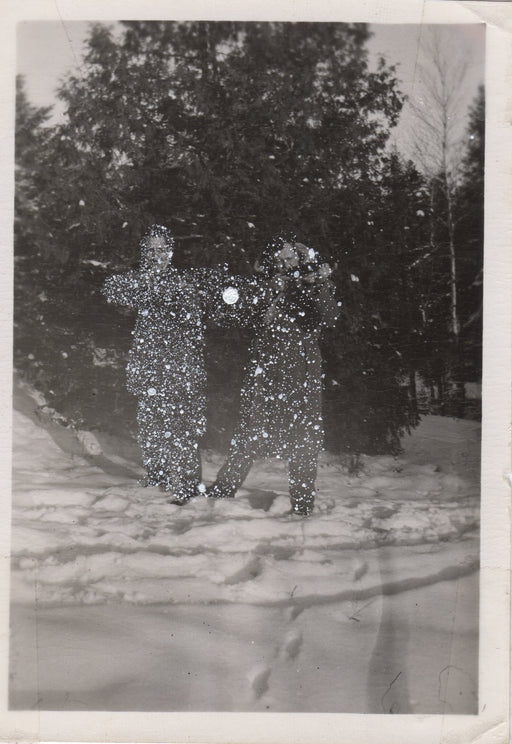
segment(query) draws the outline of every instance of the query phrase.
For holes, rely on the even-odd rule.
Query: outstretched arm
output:
[[[136,307],[139,290],[139,284],[136,274],[132,271],[121,274],[116,274],[108,277],[101,288],[101,292],[109,303],[121,304],[130,307]]]
[[[329,278],[331,270],[328,264],[324,264],[316,271],[296,279],[288,278],[286,291],[288,298],[289,307],[294,308],[299,317],[302,316],[303,320],[299,320],[300,324],[307,327],[311,330],[334,327],[339,317],[339,305],[335,297],[335,285]],[[276,304],[283,293],[281,292],[276,299]],[[272,310],[272,305],[269,309],[269,314]]]
[[[317,270],[304,277],[304,285],[310,287],[311,294],[318,317],[318,324],[320,328],[330,328],[334,327],[339,317],[339,304],[335,297],[335,286],[330,277],[332,273],[332,268],[328,263],[324,263],[319,266]]]
[[[339,317],[339,306],[335,297],[335,287],[332,281],[326,279],[318,288],[315,300],[321,317],[321,327],[330,328],[334,327]]]
[[[187,287],[187,283],[174,273],[171,279],[165,276],[161,278],[157,273],[129,271],[123,274],[113,275],[106,280],[101,290],[108,302],[124,305],[135,308],[151,304],[176,304],[177,298],[176,290],[182,290]]]

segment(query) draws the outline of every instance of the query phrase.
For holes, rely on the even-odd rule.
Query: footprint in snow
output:
[[[278,496],[276,493],[259,489],[251,489],[248,495],[249,506],[253,509],[261,509],[267,513]]]
[[[289,622],[293,622],[303,611],[304,610],[304,606],[297,604],[295,604],[288,609],[288,618]]]
[[[224,583],[227,585],[237,584],[243,582],[248,582],[257,578],[261,573],[263,569],[262,567],[262,563],[259,557],[253,555],[244,566],[232,575],[225,578]]]
[[[251,684],[251,687],[256,698],[262,697],[269,688],[268,682],[271,672],[271,668],[266,665],[258,665],[249,672],[248,678]]]
[[[354,562],[353,581],[358,581],[365,576],[369,569],[368,563],[362,560],[358,560]]]
[[[303,637],[302,632],[296,629],[293,629],[288,632],[285,639],[284,647],[284,651],[286,655],[289,659],[294,659],[299,654],[303,641]]]

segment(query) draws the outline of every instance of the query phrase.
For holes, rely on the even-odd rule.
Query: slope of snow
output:
[[[431,417],[406,441],[403,457],[364,457],[360,474],[350,476],[335,457],[324,455],[319,466],[317,509],[308,520],[289,514],[285,465],[279,460],[258,462],[235,500],[208,500],[201,497],[184,507],[167,504],[158,489],[142,489],[134,480],[108,474],[75,454],[67,454],[25,415],[15,412],[12,590],[11,706],[21,708],[136,710],[300,710],[342,712],[473,712],[476,704],[479,431],[477,424]],[[212,481],[220,460],[211,456],[204,464],[204,481]]]

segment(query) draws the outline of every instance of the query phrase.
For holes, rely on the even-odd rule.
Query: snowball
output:
[[[225,303],[230,305],[234,304],[238,301],[239,297],[239,293],[237,289],[233,287],[228,287],[223,291],[222,298]]]
[[[157,392],[155,388],[151,387],[152,388],[149,388],[147,392],[149,396],[153,396],[156,395],[156,391]]]

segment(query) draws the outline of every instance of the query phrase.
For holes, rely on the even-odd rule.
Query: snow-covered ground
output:
[[[14,493],[13,497],[10,707],[67,710],[392,712],[397,713],[475,713],[477,708],[478,596],[479,424],[429,416],[405,442],[402,457],[364,457],[359,474],[349,474],[336,456],[323,455],[319,470],[317,507],[308,519],[290,515],[284,463],[277,460],[257,463],[237,498],[229,501],[198,499],[182,508],[167,504],[158,489],[142,489],[129,474],[135,467],[121,458],[92,457],[87,460],[58,446],[45,428],[20,410],[14,412]],[[204,479],[211,482],[221,459],[209,455],[204,462]]]

